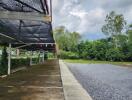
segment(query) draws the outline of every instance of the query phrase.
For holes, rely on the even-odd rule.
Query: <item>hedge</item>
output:
[[[78,54],[73,52],[67,51],[60,51],[59,58],[66,59],[78,59],[79,58]]]
[[[13,69],[24,66],[30,66],[30,58],[12,58],[11,61],[11,69]],[[1,59],[0,60],[1,64],[0,62],[0,75],[6,74],[7,72],[8,66],[7,68],[8,64],[8,61],[6,53],[6,49],[4,48],[3,52],[4,52]],[[32,58],[32,62],[33,64],[37,64],[39,61],[40,58],[42,62],[42,58],[36,57],[34,58]],[[45,54],[45,60],[49,59],[48,58],[48,56],[46,52]]]
[[[30,64],[30,58],[14,58],[16,59],[11,59],[11,69],[14,69],[18,67],[25,66],[29,66]]]

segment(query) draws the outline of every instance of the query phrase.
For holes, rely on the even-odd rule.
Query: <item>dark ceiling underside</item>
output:
[[[0,0],[0,10],[16,11],[21,12],[35,12],[33,11],[41,13],[48,15],[49,13],[49,9],[48,5],[47,0]]]
[[[52,30],[52,26],[51,22],[37,21],[21,20],[15,19],[17,20],[7,19],[0,19],[0,43],[3,44],[7,44],[12,43],[14,47],[17,47],[19,43],[19,45],[19,46],[24,45],[28,43],[32,43],[32,45],[25,47],[24,48],[24,49],[31,50],[35,50],[43,49],[50,50],[55,49],[55,45],[51,45],[47,46],[47,44],[55,42],[53,36]],[[48,5],[47,0],[0,0],[0,11],[20,12],[29,13],[37,13],[45,15],[49,15],[50,14],[49,10],[50,8]],[[17,45],[14,44],[18,43]]]

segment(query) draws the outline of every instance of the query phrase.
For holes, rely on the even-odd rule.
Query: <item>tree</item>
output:
[[[127,29],[128,39],[128,48],[129,52],[128,56],[130,61],[132,61],[132,24],[130,24],[128,30]]]
[[[74,32],[73,32],[69,34],[69,38],[70,42],[69,47],[70,45],[70,49],[72,52],[76,52],[77,50],[77,46],[81,37],[79,34],[80,33]]]
[[[64,26],[59,26],[61,27],[57,27],[54,31],[54,35],[56,43],[57,42],[59,49],[66,50],[68,50],[68,43],[69,45],[68,41],[69,43],[68,39],[68,35],[66,34],[69,34],[68,31],[67,32]]]
[[[124,56],[121,51],[117,48],[111,48],[107,50],[105,56],[106,54],[106,60],[111,61],[123,61],[124,57]]]
[[[73,51],[73,52],[77,50],[77,45],[81,37],[79,34],[80,33],[74,32],[69,32],[65,27],[61,26],[57,28],[54,30],[54,33],[55,39],[59,47],[59,49],[66,51]]]
[[[107,15],[105,21],[105,25],[103,25],[102,30],[102,31],[104,34],[113,38],[114,45],[117,46],[117,44],[116,37],[121,34],[123,29],[126,24],[126,22],[122,14],[117,14],[113,11],[111,12],[109,12],[111,13]]]
[[[99,40],[93,42],[93,46],[92,50],[94,57],[94,59],[101,60],[105,60],[106,58],[105,57],[106,51],[109,47],[109,44],[106,42]]]
[[[92,43],[88,41],[83,42],[85,41],[81,41],[78,45],[78,53],[80,57],[80,58],[87,59],[91,59],[91,54],[90,56],[91,53]]]
[[[132,23],[131,25],[130,23],[129,28],[127,32],[128,36],[128,40],[131,45],[132,43]]]

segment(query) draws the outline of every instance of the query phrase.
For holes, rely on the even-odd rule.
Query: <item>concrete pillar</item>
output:
[[[11,42],[9,45],[8,58],[8,75],[10,75],[11,71]]]

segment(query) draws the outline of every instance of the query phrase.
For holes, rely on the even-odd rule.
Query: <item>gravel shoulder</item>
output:
[[[132,100],[132,68],[123,67],[115,65],[107,64],[82,64],[70,63],[66,63],[69,68],[76,78],[82,85],[91,96],[93,99],[94,100]]]

